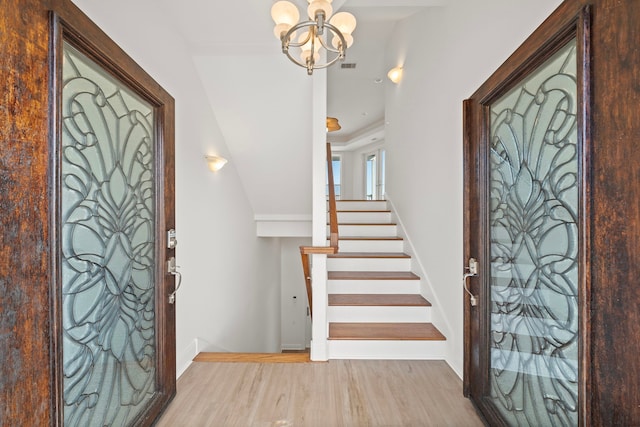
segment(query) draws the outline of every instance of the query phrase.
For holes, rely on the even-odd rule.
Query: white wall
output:
[[[269,43],[274,42],[267,51],[272,54],[241,53],[237,55],[205,53],[199,53],[195,56],[194,61],[210,103],[235,162],[244,188],[256,215],[280,218],[292,215],[309,215],[311,211],[311,189],[312,146],[310,101],[312,96],[312,81],[302,68],[294,66],[282,53],[272,34],[267,34]]]
[[[188,365],[196,350],[260,351],[271,352],[280,350],[280,250],[278,239],[263,239],[256,237],[254,213],[246,196],[238,174],[203,89],[191,58],[180,34],[174,31],[170,16],[152,0],[115,0],[108,1],[75,0],[76,4],[172,95],[176,101],[176,174],[177,260],[184,278],[177,302],[177,349],[179,374]],[[229,158],[227,166],[215,174],[207,170],[203,154],[217,154]]]
[[[463,183],[462,156],[462,101],[470,96],[562,1],[558,0],[457,0],[449,6],[434,8],[408,18],[397,25],[387,45],[386,61],[389,69],[397,65],[404,65],[403,81],[397,85],[387,85],[386,104],[387,192],[414,246],[415,255],[424,267],[423,275],[427,277],[444,317],[434,320],[447,336],[449,346],[447,361],[458,374],[462,376],[463,356],[463,326],[461,277],[463,272],[462,245],[462,187]]]

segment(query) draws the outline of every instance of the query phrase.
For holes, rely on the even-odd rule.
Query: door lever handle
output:
[[[463,276],[463,287],[465,291],[469,294],[470,298],[470,302],[471,306],[476,306],[477,304],[477,297],[470,292],[467,286],[467,278],[477,276],[477,274],[465,273]]]
[[[171,257],[167,262],[167,273],[177,277],[176,278],[177,282],[174,289],[170,294],[168,298],[170,304],[175,304],[175,297],[177,292],[181,285],[182,278],[181,274],[178,270],[179,266],[176,265],[176,261],[175,257]]]
[[[468,288],[467,283],[467,278],[474,277],[478,275],[478,261],[474,258],[469,258],[469,266],[464,268],[469,271],[463,275],[462,282],[464,290],[469,294],[470,298],[470,302],[471,306],[477,306],[477,296],[473,295]]]

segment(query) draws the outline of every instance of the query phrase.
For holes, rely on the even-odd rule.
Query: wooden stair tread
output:
[[[432,305],[425,298],[418,294],[328,294],[329,306],[425,306],[427,307]]]
[[[329,258],[412,258],[407,254],[399,252],[339,252],[335,254],[328,255]]]
[[[412,272],[374,271],[328,271],[328,280],[420,280],[420,277]]]
[[[329,323],[329,339],[336,340],[436,340],[440,341],[446,339],[438,329],[432,323],[374,323],[365,322],[361,323]]]

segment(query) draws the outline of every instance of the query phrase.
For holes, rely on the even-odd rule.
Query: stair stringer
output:
[[[399,236],[403,238],[405,243],[404,248],[405,253],[411,256],[412,270],[416,272],[420,277],[420,291],[423,297],[432,303],[431,312],[431,322],[447,337],[453,337],[453,329],[449,321],[442,311],[442,305],[437,295],[433,289],[432,283],[426,270],[416,251],[414,246],[401,218],[388,192],[385,196],[386,200],[390,207],[393,221],[397,224],[397,231]],[[442,345],[446,347],[444,360],[450,359],[446,357],[452,353],[450,347],[454,340],[448,338]],[[462,372],[456,372],[462,379]],[[454,367],[449,363],[450,366]]]

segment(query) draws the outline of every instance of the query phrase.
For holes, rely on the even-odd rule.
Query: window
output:
[[[335,196],[337,200],[341,199],[341,173],[342,161],[341,156],[337,155],[332,155],[332,163],[334,186]],[[326,191],[327,197],[329,193],[328,184],[328,178],[327,176]]]

